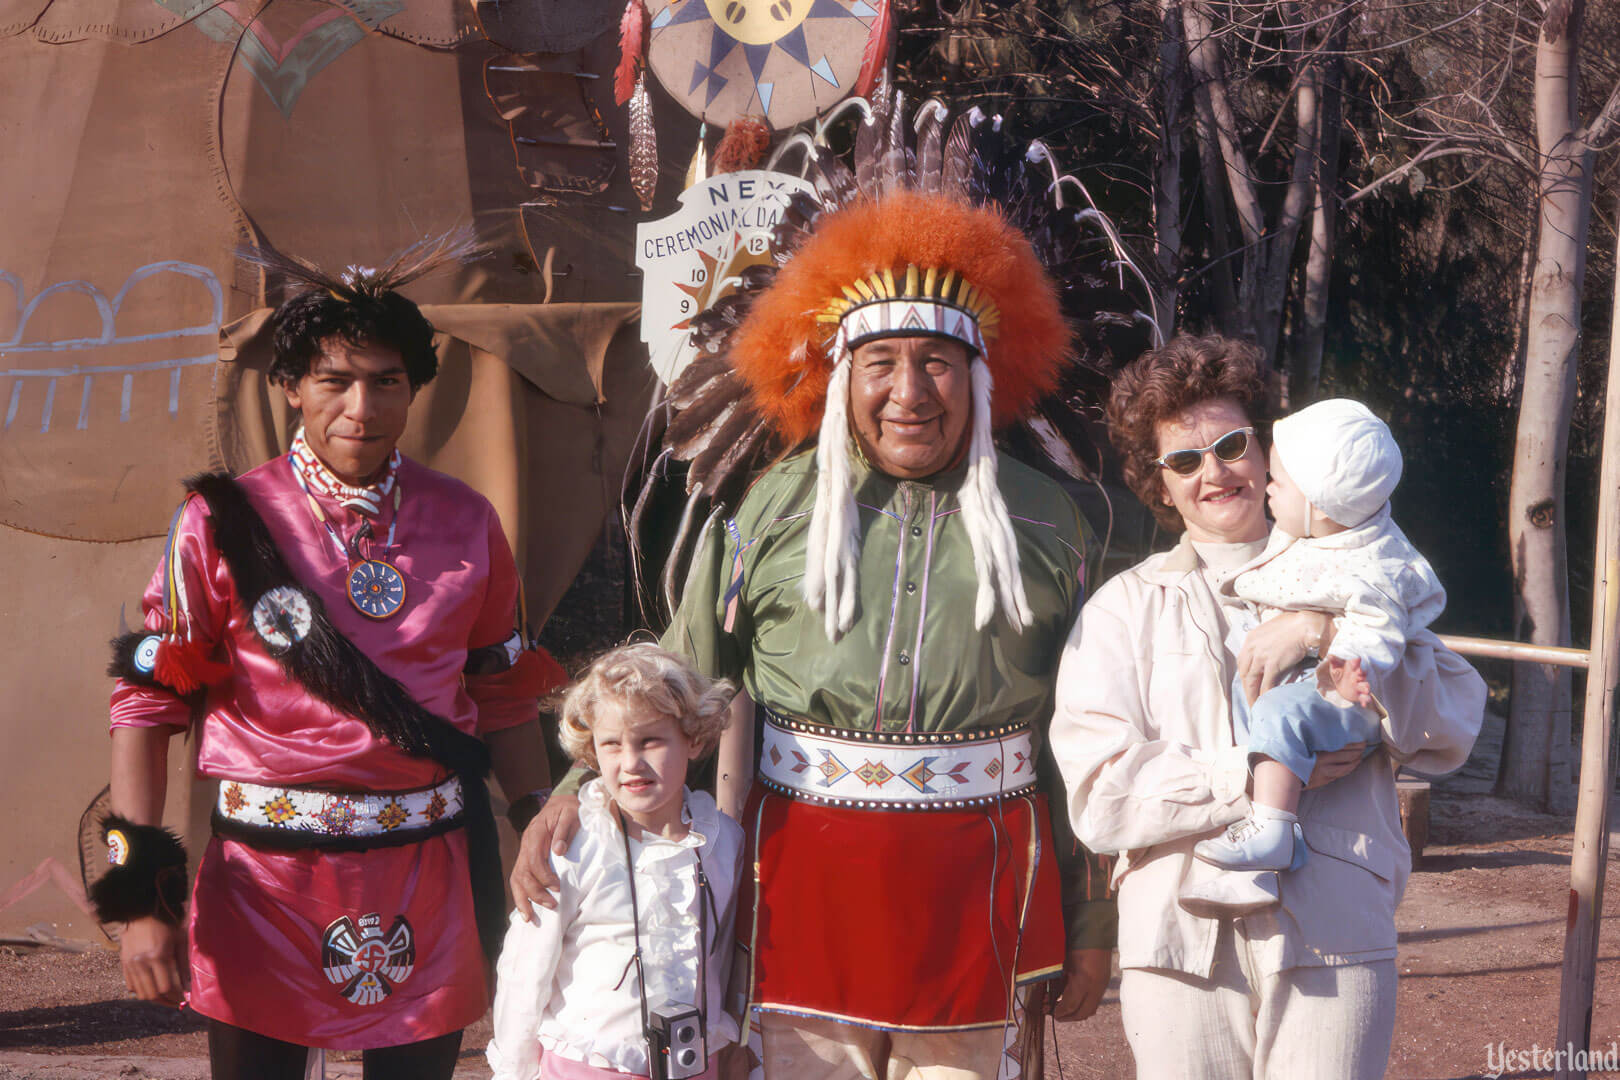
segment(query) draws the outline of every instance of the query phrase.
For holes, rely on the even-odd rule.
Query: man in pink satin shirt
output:
[[[194,479],[144,600],[145,628],[115,641],[109,872],[95,890],[102,917],[126,922],[120,950],[127,983],[143,999],[190,1006],[206,1017],[215,1078],[302,1077],[308,1047],[363,1049],[366,1077],[449,1078],[465,1027],[487,1008],[487,948],[504,926],[504,898],[484,776],[492,769],[513,805],[535,805],[548,780],[535,706],[550,677],[521,624],[519,579],[507,541],[491,504],[468,486],[401,456],[396,449],[415,391],[437,372],[430,324],[395,288],[409,276],[352,268],[339,279],[307,271],[301,292],[277,309],[271,377],[303,419],[290,451],[233,481],[222,475]],[[196,719],[198,773],[219,780],[212,838],[200,863],[186,918],[184,850],[161,828],[168,743]]]

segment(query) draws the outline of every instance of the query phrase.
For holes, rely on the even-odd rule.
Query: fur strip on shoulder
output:
[[[238,484],[226,472],[194,475],[185,486],[206,500],[211,516],[215,542],[231,572],[239,599],[250,611],[258,599],[275,587],[296,587],[308,601],[313,619],[306,637],[274,655],[286,674],[313,696],[341,712],[361,720],[378,737],[408,753],[429,758],[464,776],[486,776],[491,763],[484,741],[455,727],[417,702],[407,690],[334,626],[318,597],[300,585],[277,548],[269,529]]]

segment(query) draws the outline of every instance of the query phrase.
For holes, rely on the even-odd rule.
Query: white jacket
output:
[[[1163,968],[1208,977],[1219,923],[1184,913],[1175,899],[1195,843],[1247,814],[1247,752],[1234,744],[1229,695],[1234,662],[1223,645],[1216,598],[1186,538],[1176,549],[1150,557],[1105,584],[1083,608],[1061,659],[1050,740],[1065,781],[1071,820],[1078,838],[1095,852],[1121,852],[1114,874],[1118,892],[1120,966],[1127,968]],[[1303,794],[1299,812],[1311,856],[1302,871],[1282,875],[1280,907],[1240,921],[1267,973],[1293,967],[1367,962],[1395,956],[1394,912],[1410,869],[1410,853],[1400,827],[1393,779],[1397,761],[1427,773],[1445,773],[1464,763],[1482,721],[1486,686],[1472,668],[1425,631],[1412,642],[1384,685],[1384,747],[1343,780]]]
[[[1296,538],[1275,529],[1265,550],[1224,586],[1242,599],[1272,609],[1325,611],[1337,616],[1329,656],[1362,659],[1368,674],[1382,677],[1396,667],[1408,641],[1430,625],[1444,610],[1446,595],[1432,568],[1392,520],[1388,505],[1357,527],[1324,537]]]
[[[514,911],[499,962],[492,1037],[486,1052],[496,1080],[536,1080],[541,1049],[598,1067],[645,1076],[649,1069],[637,976],[631,965],[634,943],[624,835],[610,812],[606,790],[598,778],[580,790],[580,827],[566,855],[551,857],[561,885],[556,911],[534,905],[535,923],[524,922]],[[691,829],[681,842],[646,834],[636,858],[635,881],[649,1007],[664,1001],[695,1002],[698,973],[699,905],[694,850],[700,855],[719,919],[704,913],[707,944],[707,1049],[710,1055],[738,1039],[738,1021],[726,1011],[726,988],[734,954],[735,899],[744,837],[740,825],[719,813],[711,795],[687,791],[683,811]]]

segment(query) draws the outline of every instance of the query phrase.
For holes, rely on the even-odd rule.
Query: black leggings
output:
[[[303,1080],[308,1051],[305,1047],[266,1036],[214,1020],[208,1020],[209,1053],[213,1080]],[[363,1051],[363,1073],[365,1080],[450,1080],[459,1054],[462,1032],[456,1031],[435,1038],[405,1045]]]

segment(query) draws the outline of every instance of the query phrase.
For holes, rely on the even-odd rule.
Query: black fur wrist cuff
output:
[[[161,636],[150,631],[138,630],[122,634],[111,640],[112,658],[107,669],[108,675],[144,686],[154,686],[161,685],[153,674]]]
[[[181,925],[189,886],[186,852],[178,836],[167,828],[136,824],[117,815],[110,814],[102,821],[102,835],[108,844],[109,870],[90,887],[90,898],[102,923],[127,922],[140,917],[155,916],[174,925]]]

